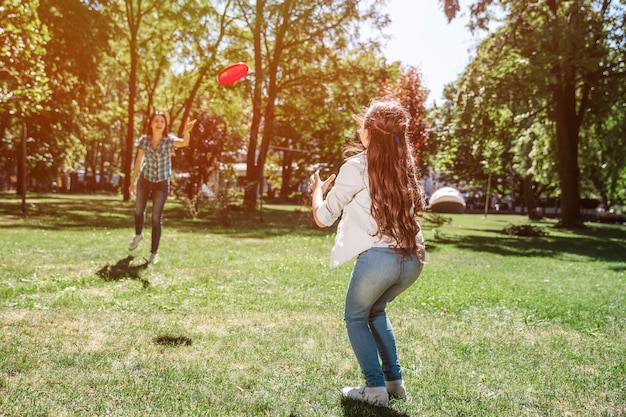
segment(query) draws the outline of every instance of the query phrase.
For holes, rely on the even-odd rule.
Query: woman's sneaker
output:
[[[407,393],[402,379],[398,380],[385,382],[388,393],[390,398],[405,400],[407,397]]]
[[[343,395],[347,398],[368,403],[379,406],[388,407],[389,397],[386,387],[346,387],[342,389]]]
[[[139,243],[143,238],[143,234],[138,234],[140,235],[135,235],[128,246],[128,249],[132,251],[132,250],[136,249]]]
[[[158,253],[151,253],[149,260],[149,263],[155,265],[153,264],[157,264],[159,260]]]

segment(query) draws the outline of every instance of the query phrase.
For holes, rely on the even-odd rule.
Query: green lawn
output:
[[[261,213],[230,212],[230,226],[223,226],[223,216],[203,205],[198,219],[185,218],[185,206],[173,199],[167,202],[159,264],[146,266],[150,232],[134,253],[126,250],[133,233],[131,204],[109,196],[30,195],[28,219],[21,218],[19,197],[4,194],[0,198],[0,416],[532,416],[626,416],[626,226],[588,223],[586,228],[576,231],[558,230],[552,220],[531,223],[547,233],[542,237],[515,237],[501,232],[510,225],[530,225],[526,217],[509,215],[451,215],[452,222],[441,227],[435,240],[432,224],[424,223],[428,262],[417,284],[388,306],[395,327],[406,384],[412,398],[405,402],[393,401],[388,411],[341,400],[340,388],[363,382],[348,342],[342,318],[344,294],[352,265],[328,269],[335,228],[321,230],[314,227],[307,207],[265,205]]]

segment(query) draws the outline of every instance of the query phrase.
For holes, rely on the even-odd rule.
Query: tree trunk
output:
[[[262,52],[261,45],[263,25],[262,24],[265,1],[258,1],[256,7],[256,22],[254,32],[255,68],[255,81],[253,123],[247,158],[247,182],[244,197],[244,207],[248,210],[253,210],[256,205],[257,190],[261,190],[264,174],[264,168],[271,140],[274,134],[275,116],[275,104],[278,92],[277,80],[279,63],[284,49],[284,39],[290,24],[289,17],[292,1],[288,0],[281,5],[282,22],[275,36],[273,52],[269,60],[267,78],[268,76],[267,97],[263,117],[263,133],[258,155],[256,151],[256,145],[258,137],[262,104],[261,94],[264,80],[263,73],[258,73],[262,66]]]
[[[280,191],[279,198],[282,201],[287,201],[288,197],[291,192],[290,184],[293,170],[292,165],[293,158],[293,154],[291,151],[285,150],[283,154],[282,173],[282,186]]]
[[[275,119],[275,103],[277,92],[275,77],[276,72],[272,71],[270,74],[270,85],[268,89],[268,95],[264,117],[264,126],[261,143],[258,154],[256,168],[257,171],[256,176],[259,182],[260,198],[262,198],[264,175],[264,168],[269,150],[269,146],[274,133]]]
[[[579,124],[576,112],[576,94],[574,85],[569,83],[563,86],[556,86],[554,96],[554,106],[557,144],[558,170],[561,193],[561,226],[567,228],[581,227],[582,221],[580,209],[578,152],[579,132]]]
[[[262,92],[264,75],[262,57],[261,33],[263,26],[263,12],[265,1],[258,0],[256,4],[256,18],[253,36],[254,40],[255,82],[253,96],[253,111],[251,128],[246,161],[246,180],[244,192],[244,200],[243,204],[246,211],[253,211],[256,206],[256,199],[259,182],[258,172],[256,161],[256,154],[258,137],[261,123],[262,103]]]
[[[142,13],[140,5],[134,10],[132,1],[126,4],[127,17],[129,28],[129,42],[130,62],[129,85],[128,110],[128,116],[126,138],[123,166],[124,179],[123,194],[123,201],[130,201],[130,194],[128,189],[130,185],[131,170],[133,163],[134,133],[134,127],[135,105],[137,93],[137,78],[138,56],[138,35],[142,17]]]
[[[137,54],[133,47],[131,47],[131,68],[129,78],[128,116],[126,138],[126,145],[124,163],[124,180],[123,197],[124,201],[130,201],[130,194],[128,189],[130,185],[132,164],[133,164],[134,132],[134,113],[136,97]]]
[[[203,82],[208,69],[207,70],[205,66],[201,71],[188,96],[184,103],[183,112],[180,125],[176,135],[182,138],[185,125],[188,118],[190,117],[192,106],[199,90]],[[173,119],[171,122],[173,123]]]
[[[28,178],[27,180],[27,141],[28,137],[27,130],[27,125],[25,121],[22,121],[22,136],[20,154],[18,168],[18,179],[17,183],[18,187],[18,192],[21,196],[21,207],[22,215],[27,215],[27,206],[26,202]]]
[[[542,218],[542,214],[540,209],[537,206],[535,194],[532,188],[532,176],[526,176],[523,178],[522,189],[524,204],[528,211],[528,216],[530,220],[537,220]]]

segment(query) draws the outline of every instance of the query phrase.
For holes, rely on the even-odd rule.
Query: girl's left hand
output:
[[[196,123],[196,119],[191,120],[188,118],[185,124],[185,126],[183,132],[186,133],[190,132],[195,124]]]
[[[323,195],[334,180],[336,178],[336,174],[332,174],[330,177],[325,180],[320,179],[319,170],[316,170],[314,174],[310,178],[310,184],[311,192],[313,192],[320,187]]]

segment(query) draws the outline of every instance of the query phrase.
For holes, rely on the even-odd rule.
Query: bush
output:
[[[531,225],[509,225],[502,231],[508,235],[520,237],[522,236],[529,237],[540,237],[547,236],[547,232],[544,231],[543,228]]]

